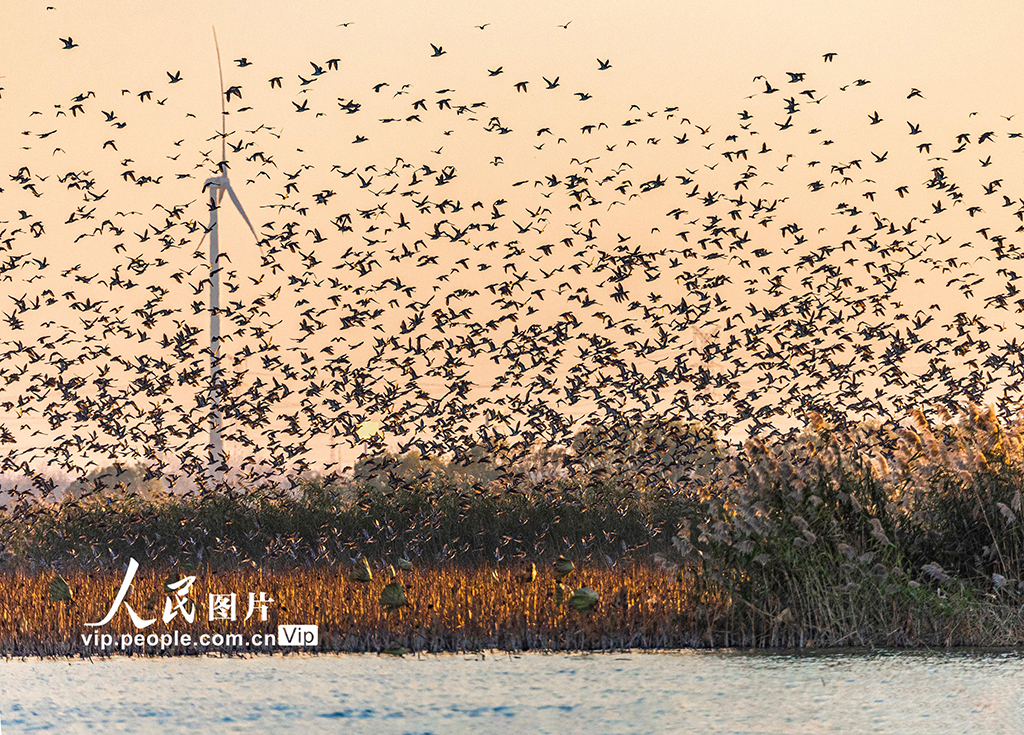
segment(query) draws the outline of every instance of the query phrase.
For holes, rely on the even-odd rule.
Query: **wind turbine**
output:
[[[222,155],[219,163],[220,175],[206,179],[203,185],[203,192],[209,191],[209,203],[210,223],[207,232],[210,236],[209,255],[210,369],[210,398],[209,462],[207,472],[207,478],[212,487],[221,475],[224,463],[222,433],[223,417],[221,406],[220,327],[219,244],[218,211],[225,191],[259,244],[259,239],[229,181],[226,154],[226,113],[222,66],[216,34],[214,27],[214,37],[218,63],[222,120]]]

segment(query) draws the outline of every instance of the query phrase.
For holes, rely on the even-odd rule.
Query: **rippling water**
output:
[[[257,732],[436,733],[682,733],[1024,733],[1024,658],[1017,654],[954,653],[832,654],[798,655],[685,652],[578,655],[552,654],[405,657],[401,659],[368,655],[301,657],[126,659],[95,661],[0,661],[0,720],[4,735],[22,732],[183,733]]]

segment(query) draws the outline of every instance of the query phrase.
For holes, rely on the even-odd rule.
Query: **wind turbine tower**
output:
[[[222,476],[225,468],[222,432],[223,427],[221,366],[220,301],[219,229],[218,224],[219,206],[226,192],[259,244],[259,239],[229,181],[226,154],[226,104],[219,46],[214,28],[214,37],[217,54],[220,88],[222,129],[221,133],[222,153],[219,164],[220,174],[205,180],[202,191],[209,193],[209,277],[209,311],[210,315],[209,344],[210,361],[209,416],[210,425],[208,451],[209,455],[207,478],[212,487]]]

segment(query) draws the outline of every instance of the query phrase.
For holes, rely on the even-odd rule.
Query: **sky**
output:
[[[600,273],[598,253],[626,243],[650,250],[686,246],[674,229],[700,214],[684,196],[692,184],[733,193],[739,161],[722,155],[740,149],[757,164],[756,188],[744,196],[785,201],[779,223],[744,225],[766,251],[764,282],[782,272],[790,289],[816,289],[826,303],[831,297],[824,273],[805,283],[787,271],[785,222],[801,222],[810,247],[850,239],[836,206],[845,199],[894,223],[931,219],[903,241],[917,278],[902,278],[897,306],[909,315],[938,301],[945,310],[922,334],[939,335],[955,313],[979,314],[981,299],[1004,292],[997,260],[974,261],[996,231],[1014,239],[1014,209],[989,204],[1020,190],[1024,90],[1013,83],[1024,60],[1018,37],[1024,11],[1018,3],[607,3],[290,3],[153,3],[127,11],[123,3],[19,2],[7,6],[0,29],[0,143],[5,147],[0,229],[23,231],[6,246],[25,257],[10,273],[12,298],[33,296],[57,281],[100,300],[129,322],[141,321],[150,286],[166,288],[160,302],[182,313],[158,318],[150,341],[107,330],[102,340],[122,355],[156,354],[157,333],[174,321],[204,330],[204,251],[197,248],[208,216],[202,185],[220,161],[220,93],[213,28],[219,44],[225,87],[236,87],[225,122],[231,180],[262,237],[296,221],[294,247],[257,245],[234,213],[224,214],[225,298],[264,323],[280,346],[297,340],[306,307],[355,309],[351,261],[361,255],[380,261],[371,277],[382,314],[336,344],[355,364],[372,364],[374,338],[405,329],[412,315],[469,303],[478,322],[502,313],[500,270],[515,302],[530,311],[518,324],[548,327],[575,314],[598,335],[600,325],[631,317]],[[26,314],[8,341],[15,363],[26,345],[65,330],[73,342],[89,330],[67,300]],[[761,291],[746,298],[744,283],[752,267],[730,251],[699,278],[730,277],[712,289],[738,311],[790,297]],[[8,407],[3,414],[20,456],[45,461],[54,433],[43,412]],[[495,388],[506,362],[470,360],[468,405],[514,387],[527,405],[541,367]],[[454,379],[423,354],[400,370],[396,362],[378,374],[390,381],[419,370],[420,402],[436,401],[457,416],[463,403],[445,404]],[[919,190],[938,166],[986,206],[970,215],[964,206],[933,213],[934,196]],[[725,341],[731,313],[725,307],[685,331],[680,349]],[[574,209],[560,187],[572,174],[600,181],[601,195]],[[668,302],[681,284],[676,273],[645,282],[638,272],[627,283]],[[279,374],[279,367],[245,358],[239,391]],[[878,289],[877,273],[857,260],[846,288]],[[542,273],[583,261],[590,274],[559,285]],[[354,425],[390,428],[379,397]],[[595,411],[600,380],[592,397],[559,409],[578,421]],[[95,180],[99,200],[65,184],[72,170]],[[927,257],[969,260],[972,268],[948,275]],[[350,461],[354,450],[316,446],[319,461]],[[657,361],[627,347],[638,374],[652,376]],[[766,392],[753,370],[736,377],[742,391]],[[116,290],[111,274],[131,274],[146,288]],[[973,147],[960,158],[950,154],[956,135],[968,132]],[[320,351],[340,334],[331,326],[309,337]],[[196,402],[187,385],[167,391],[180,406]],[[565,356],[547,378],[564,381],[575,361]],[[1021,330],[1009,312],[994,315],[1001,332]],[[929,355],[908,355],[905,369],[924,373]],[[787,128],[786,99],[800,99],[796,126]],[[415,170],[413,194],[387,191]],[[713,371],[733,369],[724,354],[703,359]],[[497,229],[457,234],[486,215]],[[458,316],[444,338],[460,340],[469,331]],[[249,331],[228,345],[233,351],[262,340]],[[283,414],[301,407],[298,391],[277,404]],[[637,344],[657,335],[649,320],[639,323]],[[390,258],[419,239],[425,250],[407,258]],[[965,274],[977,282],[970,293],[947,281]],[[344,214],[359,225],[349,232],[330,223]],[[528,259],[566,236],[575,244]],[[485,421],[522,426],[512,411]],[[98,361],[81,364],[83,379],[95,380]],[[24,383],[11,382],[5,396],[16,404]],[[90,234],[103,218],[123,229]],[[596,250],[574,251],[588,230]],[[391,434],[416,423],[395,417]],[[447,196],[465,209],[436,209]],[[589,317],[591,295],[605,316]],[[993,229],[979,235],[977,214]],[[672,186],[644,188],[664,176]],[[672,208],[694,209],[669,221]],[[139,439],[116,451],[138,451]],[[44,223],[38,236],[23,225]],[[512,324],[494,330],[509,339]],[[999,191],[979,192],[997,179]],[[175,229],[157,232],[172,217]],[[82,267],[57,279],[57,270]]]

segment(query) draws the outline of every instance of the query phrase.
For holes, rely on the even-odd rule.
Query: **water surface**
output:
[[[0,662],[0,715],[3,735],[23,732],[180,733],[286,732],[405,733],[829,733],[1024,733],[1024,657],[1014,653],[901,653],[785,655],[724,652],[679,652],[577,655],[555,654],[378,657],[374,655],[266,656],[245,659],[213,657]]]

